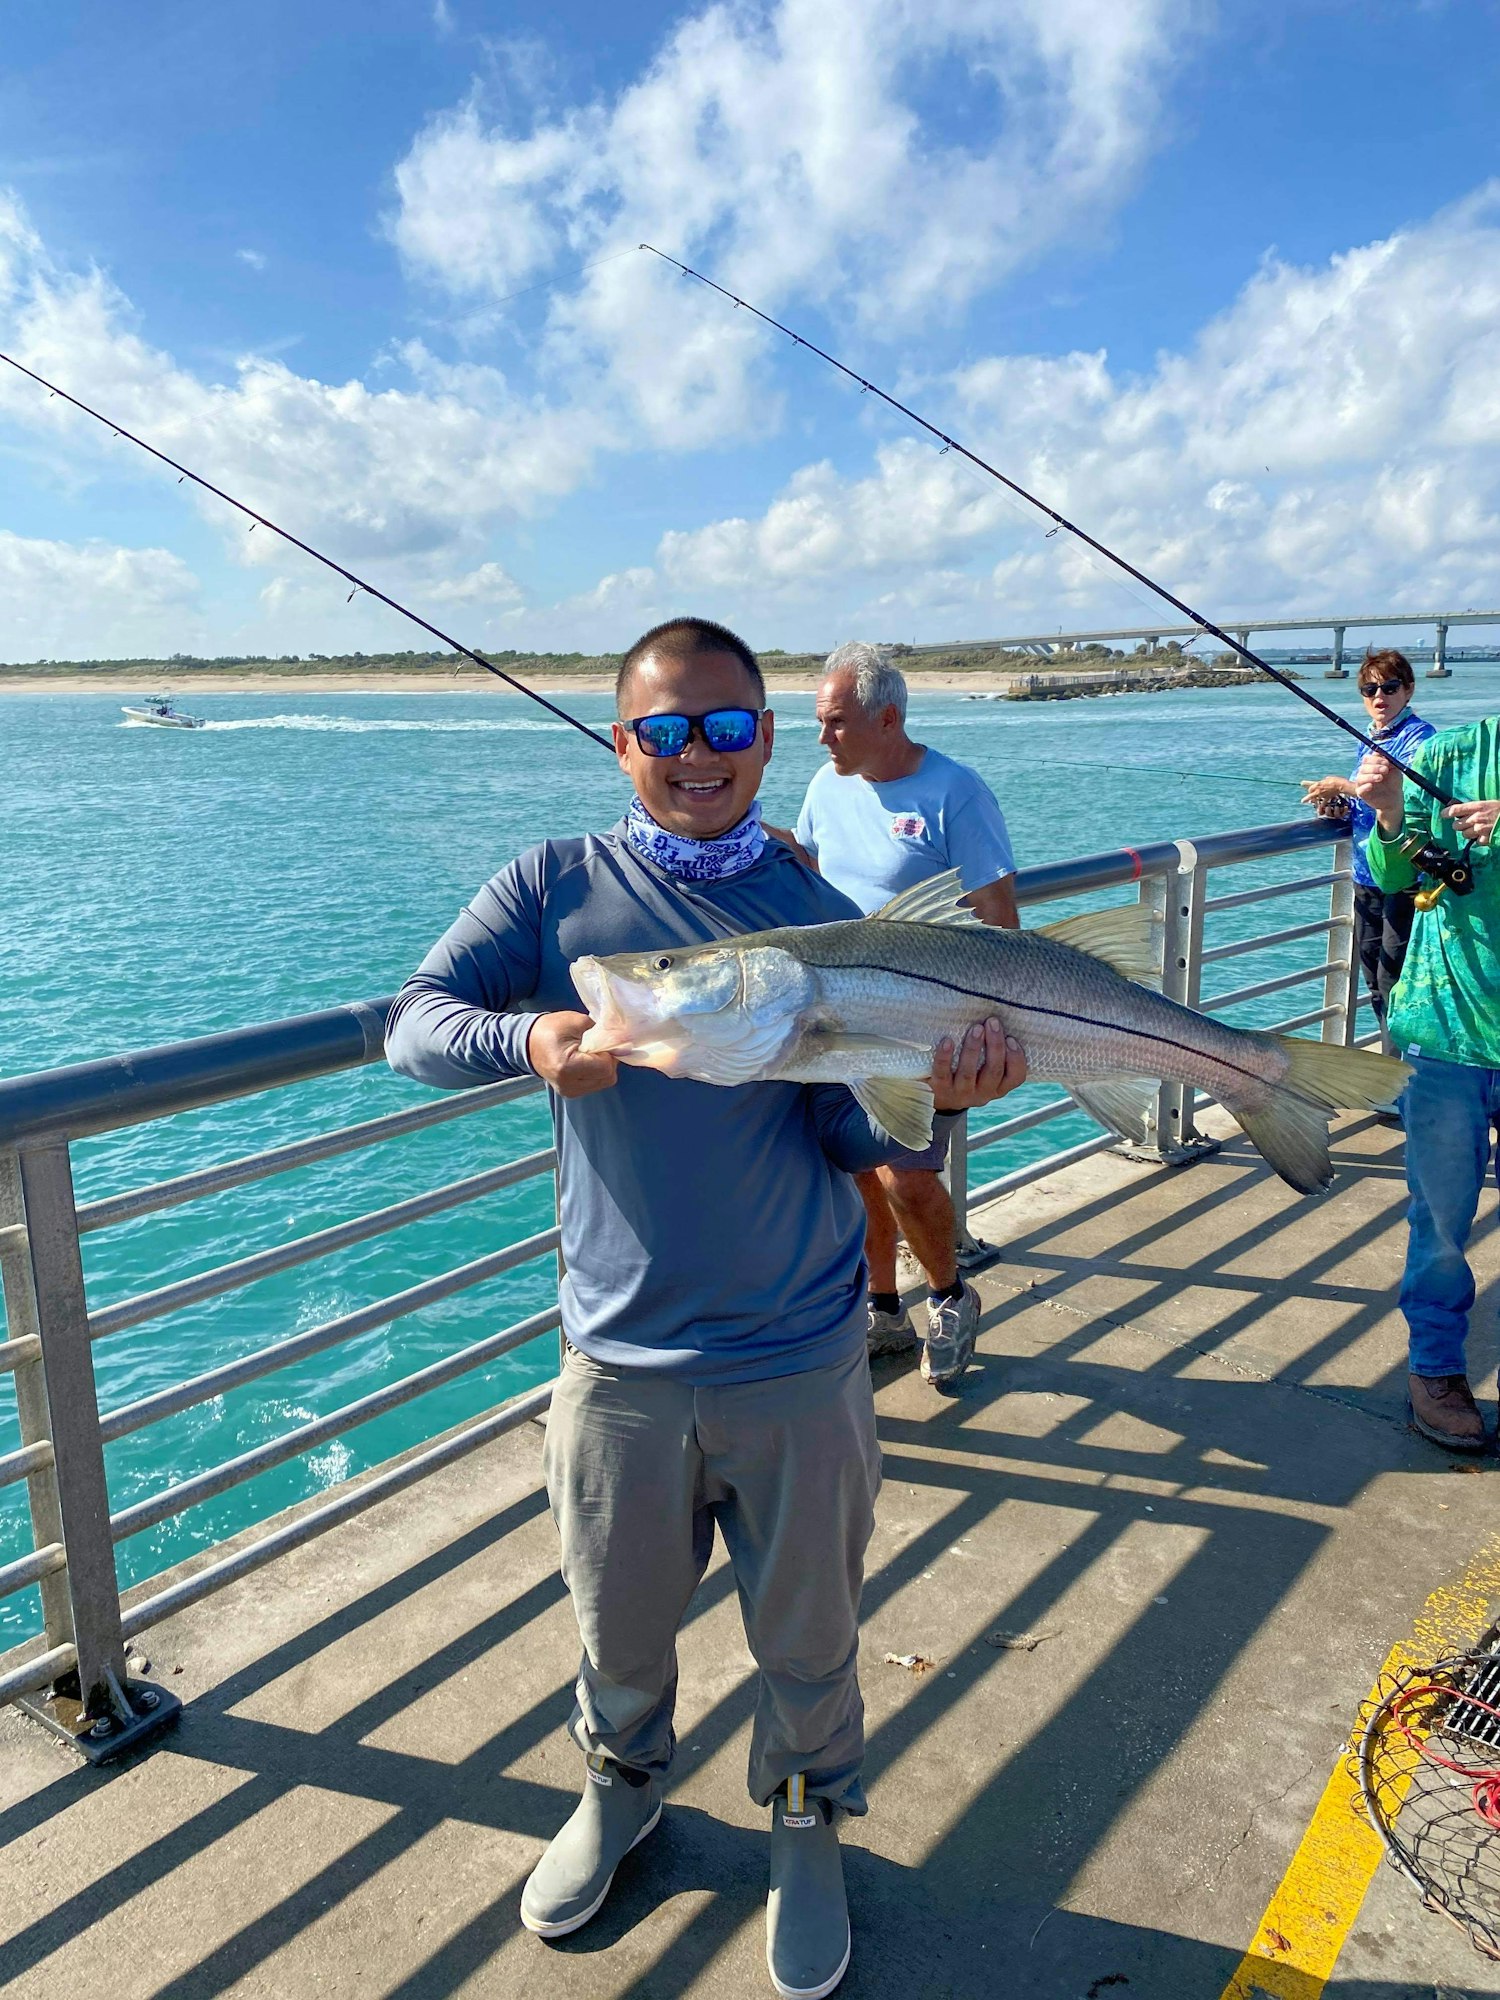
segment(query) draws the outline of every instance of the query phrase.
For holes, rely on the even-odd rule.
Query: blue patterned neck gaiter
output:
[[[753,802],[746,816],[735,826],[715,839],[703,841],[670,833],[655,822],[637,797],[628,810],[625,829],[625,842],[636,854],[656,864],[675,879],[690,883],[711,883],[740,874],[761,858],[766,842],[759,801]]]

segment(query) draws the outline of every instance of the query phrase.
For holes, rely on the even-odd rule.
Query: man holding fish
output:
[[[681,618],[644,636],[621,664],[614,743],[637,796],[616,829],[531,849],[487,884],[402,989],[387,1026],[389,1060],[403,1072],[447,1088],[532,1072],[552,1086],[565,1273],[559,1292],[568,1348],[548,1419],[546,1477],[584,1647],[572,1731],[587,1760],[582,1802],[527,1881],[520,1914],[543,1937],[574,1931],[600,1909],[620,1860],[656,1823],[672,1754],[677,1628],[710,1556],[715,1524],[725,1538],[760,1679],[749,1788],[772,1811],[767,1960],[778,1993],[814,2000],[841,1980],[851,1948],[835,1818],[864,1811],[862,1707],[855,1672],[860,1584],[880,1473],[866,1354],[861,1203],[849,1177],[932,1143],[945,1115],[993,1101],[1032,1074],[1063,1081],[1101,1118],[1133,1131],[1156,1078],[1204,1088],[1230,1110],[1281,1177],[1303,1193],[1328,1185],[1331,1108],[1371,1108],[1396,1096],[1410,1070],[1373,1052],[1236,1029],[1151,991],[1156,958],[1148,911],[1136,904],[1089,912],[1030,932],[986,926],[964,902],[956,872],[914,885],[868,918],[762,828],[755,796],[774,735],[755,655],[723,627]]]
[[[509,865],[476,897],[403,988],[388,1023],[388,1058],[402,1072],[450,1089],[531,1072],[552,1086],[565,1273],[559,1293],[567,1350],[547,1425],[547,1483],[584,1648],[571,1731],[586,1757],[582,1801],[526,1883],[521,1920],[542,1937],[570,1933],[600,1909],[620,1860],[655,1826],[672,1757],[677,1629],[711,1553],[715,1524],[726,1542],[761,1683],[750,1752],[750,1792],[772,1811],[766,1954],[781,1995],[826,1995],[843,1977],[851,1944],[836,1827],[841,1813],[862,1813],[863,1710],[856,1675],[859,1592],[880,1472],[866,1354],[862,1206],[851,1177],[930,1140],[951,1114],[992,1101],[1025,1079],[1025,1058],[985,1005],[955,1030],[932,1033],[914,1070],[909,1040],[892,1056],[877,1040],[824,1036],[790,1080],[770,1080],[766,1062],[788,1039],[779,996],[736,981],[726,942],[748,932],[795,938],[861,912],[762,829],[756,795],[775,731],[755,655],[733,634],[704,620],[679,619],[646,635],[625,658],[617,685],[616,754],[636,793],[625,819],[608,833],[542,844]],[[631,1010],[651,981],[716,950],[737,1002],[717,1040],[712,1009],[679,1023]]]

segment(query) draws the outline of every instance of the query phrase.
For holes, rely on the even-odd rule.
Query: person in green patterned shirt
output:
[[[1414,1068],[1400,1105],[1405,1125],[1410,1234],[1399,1303],[1409,1328],[1409,1390],[1413,1423],[1422,1434],[1453,1450],[1484,1452],[1491,1442],[1469,1382],[1464,1351],[1476,1284],[1465,1253],[1500,1122],[1500,845],[1500,717],[1488,717],[1434,736],[1408,755],[1410,767],[1462,803],[1442,808],[1378,754],[1366,756],[1354,781],[1356,791],[1377,813],[1366,856],[1375,883],[1389,894],[1412,886],[1418,877],[1406,850],[1414,840],[1434,839],[1455,853],[1472,841],[1473,889],[1466,897],[1446,891],[1417,915],[1402,976],[1390,997],[1388,1019],[1392,1044]]]

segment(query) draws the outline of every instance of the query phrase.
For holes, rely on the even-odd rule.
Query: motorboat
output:
[[[169,696],[152,697],[142,706],[122,705],[122,712],[131,723],[183,729],[197,729],[205,726],[205,718],[188,715],[177,710]]]

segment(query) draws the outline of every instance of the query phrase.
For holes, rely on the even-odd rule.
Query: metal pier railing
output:
[[[101,1414],[92,1343],[553,1171],[554,1152],[538,1150],[272,1248],[252,1248],[215,1268],[101,1305],[87,1298],[80,1239],[89,1234],[460,1118],[495,1112],[541,1090],[532,1080],[499,1083],[325,1132],[96,1200],[77,1200],[71,1148],[76,1140],[379,1062],[389,1001],[375,1001],[0,1082],[0,1271],[7,1319],[0,1368],[15,1377],[20,1446],[0,1457],[0,1485],[26,1483],[33,1548],[0,1568],[0,1598],[37,1588],[44,1635],[0,1659],[0,1701],[19,1700],[95,1758],[116,1753],[176,1708],[170,1694],[126,1675],[127,1640],[544,1411],[550,1380],[343,1484],[317,1504],[274,1517],[223,1553],[147,1583],[121,1600],[116,1546],[558,1328],[555,1304],[220,1463],[112,1511],[104,1456],[110,1443],[557,1251],[558,1231],[549,1227]],[[1321,1004],[1269,1025],[1283,1031],[1316,1026],[1325,1040],[1352,1041],[1357,1007],[1348,844],[1334,824],[1310,821],[1109,853],[1022,871],[1017,896],[1027,906],[1132,887],[1157,918],[1163,990],[1190,1005],[1223,1012],[1311,983]],[[960,1214],[1119,1142],[1104,1133],[971,1187],[970,1158],[1079,1110],[1064,1096],[965,1135],[951,1169]],[[1203,1149],[1192,1091],[1166,1085],[1158,1093],[1146,1156],[1178,1162]],[[1226,992],[1203,993],[1204,970],[1243,956],[1306,944],[1308,963]],[[1266,931],[1252,929],[1261,904],[1326,891],[1328,915]],[[1219,871],[1305,857],[1292,877],[1213,895],[1209,879]]]
[[[1134,883],[1160,926],[1161,985],[1167,996],[1211,1014],[1238,1008],[1307,983],[1321,985],[1321,1005],[1278,1020],[1252,1022],[1266,1031],[1284,1033],[1317,1027],[1322,1040],[1352,1042],[1359,1008],[1369,1003],[1360,994],[1353,933],[1353,889],[1349,843],[1335,824],[1316,820],[1164,843],[1021,871],[1017,901],[1028,905]],[[1078,1111],[1066,1096],[968,1135],[965,1147],[955,1147],[950,1173],[956,1204],[966,1212],[1119,1143],[1108,1132],[973,1186],[972,1156]],[[1164,1084],[1156,1095],[1150,1133],[1140,1155],[1176,1165],[1212,1147],[1194,1123],[1201,1092]],[[1221,943],[1205,946],[1205,927],[1223,928],[1229,912],[1321,890],[1328,894],[1328,916],[1280,929],[1227,936]],[[1306,966],[1232,990],[1204,995],[1205,967],[1304,941],[1323,945]],[[1310,850],[1331,866],[1239,891],[1211,895],[1209,885],[1213,872]]]

